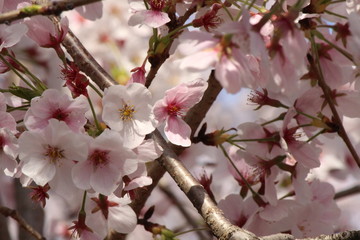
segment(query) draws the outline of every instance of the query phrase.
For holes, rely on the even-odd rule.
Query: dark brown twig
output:
[[[17,221],[19,225],[37,239],[40,240],[45,240],[46,238],[44,237],[38,232],[34,229],[19,215],[17,211],[3,206],[0,206],[0,213],[6,217],[10,217]]]
[[[335,194],[334,199],[337,199],[335,200],[342,198],[355,194],[360,193],[360,185],[355,185],[357,186],[354,186],[350,188],[343,191],[341,191]]]

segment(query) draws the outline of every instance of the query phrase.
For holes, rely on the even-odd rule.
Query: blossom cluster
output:
[[[312,237],[358,226],[347,217],[339,218],[348,208],[337,203],[334,192],[349,182],[358,184],[360,160],[357,154],[360,98],[358,79],[360,59],[359,3],[355,1],[249,1],[129,0],[127,5],[111,0],[81,7],[57,17],[33,16],[0,26],[0,174],[34,190],[30,197],[47,209],[52,200],[60,197],[77,211],[76,219],[61,219],[66,231],[45,233],[51,238],[65,239],[69,237],[83,239],[103,239],[114,231],[128,235],[132,239],[146,239],[160,235],[164,239],[178,239],[169,229],[183,229],[176,208],[187,217],[182,208],[183,194],[166,201],[157,191],[149,200],[156,208],[147,207],[138,215],[128,204],[140,200],[137,191],[151,189],[156,182],[148,174],[149,163],[163,155],[163,148],[151,137],[154,131],[161,133],[186,167],[194,174],[231,223],[261,236],[282,232],[291,234],[298,238]],[[76,57],[86,55],[66,46],[66,37],[73,36],[72,29],[116,84],[103,88],[94,74],[96,64],[78,61]],[[18,9],[27,13],[37,10],[31,1],[0,1],[0,13]],[[172,189],[172,183],[165,178],[160,185]],[[196,132],[194,121],[203,126]]]

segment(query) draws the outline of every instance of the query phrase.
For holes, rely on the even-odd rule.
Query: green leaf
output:
[[[39,96],[41,96],[42,92],[38,90],[34,90],[27,88],[13,85],[12,87],[11,85],[8,91],[14,95],[21,98],[29,101],[30,102],[32,98]]]

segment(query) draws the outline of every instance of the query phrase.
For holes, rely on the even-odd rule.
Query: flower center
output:
[[[134,106],[132,105],[130,105],[124,104],[122,109],[117,110],[120,112],[120,119],[124,121],[132,120],[133,118],[133,116],[135,112]]]
[[[181,115],[180,110],[182,109],[178,106],[174,105],[171,105],[167,106],[167,111],[169,115],[174,116]]]
[[[65,121],[65,120],[68,116],[69,114],[65,112],[61,109],[59,109],[59,108],[55,110],[52,115],[52,118],[54,118],[60,121]]]
[[[57,148],[59,147],[55,147],[48,145],[44,148],[46,148],[46,152],[45,152],[44,156],[48,157],[51,163],[56,164],[60,159],[64,158],[63,152],[64,150]]]
[[[149,0],[148,2],[151,8],[151,10],[157,11],[161,11],[163,8],[166,2],[165,0]]]
[[[109,151],[96,150],[90,155],[89,159],[93,164],[95,167],[102,166],[106,165],[109,161],[108,155],[109,153]]]

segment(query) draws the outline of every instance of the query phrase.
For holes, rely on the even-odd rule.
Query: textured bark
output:
[[[39,15],[58,15],[65,11],[71,10],[76,7],[92,3],[102,1],[100,0],[73,0],[69,1],[69,0],[56,1],[48,3],[48,0],[37,0],[32,2],[40,5],[40,8],[31,8],[31,11],[28,7],[26,11],[23,9],[19,9],[4,13],[0,14],[0,24],[9,24],[14,21],[28,17]]]

